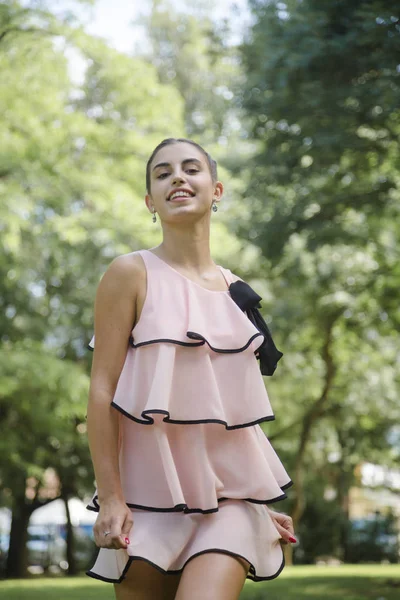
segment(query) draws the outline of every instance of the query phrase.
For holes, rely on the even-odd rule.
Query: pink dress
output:
[[[280,573],[285,564],[279,536],[265,505],[286,498],[284,490],[293,484],[259,424],[274,418],[255,353],[265,338],[231,298],[229,291],[210,291],[188,279],[150,251],[139,251],[147,269],[147,293],[140,318],[132,331],[129,348],[112,403],[120,415],[120,475],[125,499],[133,514],[134,524],[128,548],[118,550],[100,549],[95,563],[87,575],[109,582],[121,582],[134,559],[145,560],[164,573],[179,573],[192,557],[207,552],[220,552],[245,558],[251,566],[247,577],[255,581],[272,579]],[[100,510],[96,493],[87,508],[94,511]],[[229,287],[233,273],[220,267]]]

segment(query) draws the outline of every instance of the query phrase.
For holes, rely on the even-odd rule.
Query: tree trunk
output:
[[[27,576],[27,552],[28,524],[32,511],[31,507],[25,503],[25,497],[15,499],[12,516],[9,547],[6,568],[6,578],[22,578]]]
[[[290,543],[282,546],[283,551],[285,560],[285,565],[288,566],[292,566],[293,564],[293,547]]]
[[[338,464],[339,472],[337,483],[337,501],[342,511],[342,519],[339,525],[339,546],[338,550],[339,556],[344,562],[347,562],[348,556],[348,543],[349,521],[349,492],[353,479],[353,475],[354,467],[348,457],[347,442],[346,436],[348,432],[342,431],[339,425],[336,430],[339,444],[341,448],[341,459]]]
[[[63,492],[62,497],[65,504],[66,514],[66,559],[68,563],[68,576],[72,576],[77,575],[78,571],[75,554],[75,539],[68,502],[69,496],[68,492]]]
[[[335,321],[333,319],[328,325],[325,332],[325,341],[322,351],[322,355],[325,365],[325,374],[324,385],[320,396],[310,408],[303,418],[298,450],[296,456],[294,471],[295,494],[294,503],[291,513],[295,532],[298,524],[304,511],[306,502],[304,488],[304,458],[313,427],[325,410],[325,406],[327,402],[335,372],[335,367],[331,353],[332,337],[332,330]],[[292,564],[292,547],[286,549],[285,554],[286,564]]]
[[[19,495],[15,494],[13,504],[9,546],[5,574],[6,578],[22,578],[27,576],[27,565],[28,555],[27,551],[28,529],[29,520],[34,510],[51,502],[55,499],[48,499],[41,501],[39,497],[40,485],[39,481],[36,490],[35,496],[32,501],[28,499],[25,494],[26,484],[26,478],[24,474],[19,487]]]
[[[339,491],[338,496],[338,501],[342,509],[342,519],[339,525],[339,542],[338,557],[345,562],[347,562],[348,556],[348,547],[349,525],[349,487],[346,483],[346,489]],[[345,473],[346,480],[348,478]]]

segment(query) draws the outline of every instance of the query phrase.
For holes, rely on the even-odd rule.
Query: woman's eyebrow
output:
[[[195,158],[187,158],[189,159],[185,159],[182,161],[182,165],[184,165],[188,163],[196,163],[199,165],[201,165],[201,161]],[[170,167],[171,165],[170,163],[166,162],[161,162],[163,163],[159,163],[153,167],[153,171],[158,168],[163,167]]]
[[[195,158],[190,158],[182,161],[182,165],[189,163],[197,163],[199,165],[203,164],[201,162],[201,161]]]
[[[163,163],[159,163],[153,167],[153,171],[160,167],[169,167],[171,166],[170,163],[164,162]]]

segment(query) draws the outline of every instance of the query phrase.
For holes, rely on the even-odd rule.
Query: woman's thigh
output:
[[[120,583],[114,585],[116,600],[174,600],[180,579],[180,574],[176,575],[164,574],[146,562],[141,560],[134,560],[130,566],[124,580]]]
[[[194,558],[188,562],[183,571],[176,596],[174,600],[237,600],[241,592],[250,566],[248,562],[243,559],[226,554],[212,552],[208,552]]]

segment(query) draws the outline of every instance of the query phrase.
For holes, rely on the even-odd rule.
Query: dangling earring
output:
[[[215,212],[217,212],[218,208],[216,201],[216,198],[213,198],[212,210]]]
[[[153,209],[152,218],[153,223],[156,223],[157,219],[156,215],[156,211],[154,210]]]

